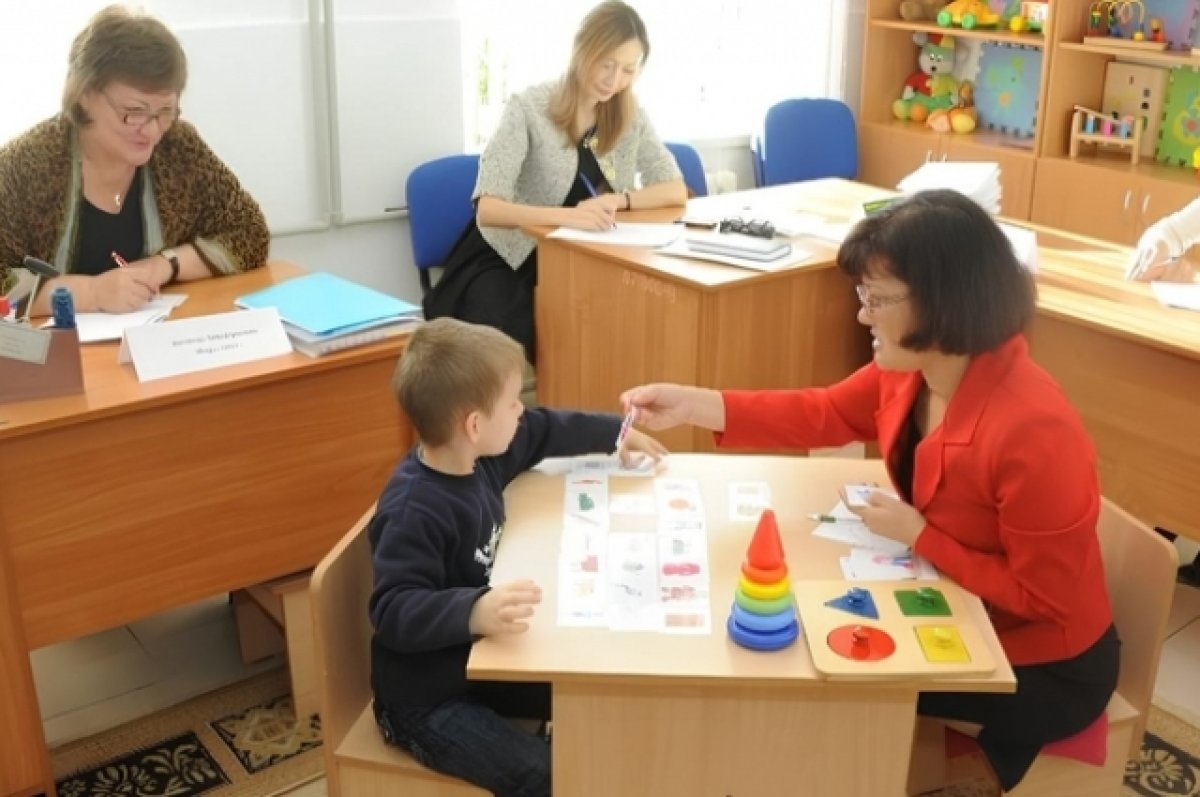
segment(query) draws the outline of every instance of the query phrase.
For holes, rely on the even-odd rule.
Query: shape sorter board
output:
[[[941,675],[981,675],[994,672],[996,666],[990,649],[966,604],[969,599],[954,583],[943,580],[916,584],[912,581],[848,582],[841,580],[824,581],[796,581],[793,586],[802,626],[816,671],[832,680],[871,680],[930,677]],[[829,636],[835,629],[855,625],[883,630],[893,638],[897,649],[890,655],[878,661],[857,661],[838,655],[829,644]],[[904,616],[895,593],[913,590],[921,586],[931,586],[943,595],[950,610],[950,616]],[[870,592],[880,616],[877,621],[826,606],[826,602],[844,596],[851,587],[862,587]],[[931,643],[928,655],[919,638],[924,636],[928,643],[939,638],[947,643],[943,650]],[[960,642],[966,652],[967,662],[954,655]]]

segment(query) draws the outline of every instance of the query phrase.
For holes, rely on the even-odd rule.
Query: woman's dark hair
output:
[[[934,349],[949,354],[972,356],[994,349],[1027,326],[1034,314],[1036,294],[1032,275],[1018,262],[1007,236],[978,204],[957,191],[938,189],[914,194],[859,222],[845,239],[836,257],[839,269],[860,284],[864,276],[893,276],[906,284],[916,324],[899,344],[915,351]]]

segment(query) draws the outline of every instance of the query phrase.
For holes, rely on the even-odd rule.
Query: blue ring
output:
[[[737,625],[746,630],[758,632],[773,632],[782,630],[796,621],[795,610],[790,607],[784,611],[772,614],[764,615],[749,612],[736,603],[732,605],[731,618]]]
[[[754,650],[763,651],[772,651],[781,649],[793,643],[799,637],[799,626],[796,621],[781,631],[766,633],[752,631],[739,627],[731,615],[727,623],[727,631],[734,642],[743,647]]]

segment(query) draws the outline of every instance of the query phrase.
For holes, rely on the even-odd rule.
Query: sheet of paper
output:
[[[613,515],[653,516],[656,512],[655,496],[647,493],[618,493],[610,496],[609,513]]]
[[[1200,311],[1200,284],[1194,283],[1177,283],[1156,281],[1151,283],[1151,288],[1158,300],[1166,306],[1196,311]]]
[[[679,239],[659,249],[657,253],[673,256],[705,260],[762,272],[774,272],[798,265],[811,257],[811,252],[793,243],[790,253],[774,261],[762,262],[749,259],[691,250],[682,236]]]
[[[907,546],[897,541],[873,533],[867,527],[841,500],[835,506],[824,514],[838,519],[834,523],[820,522],[812,533],[816,536],[847,544],[854,547],[894,555],[902,555],[908,551]]]
[[[657,563],[655,535],[648,533],[611,533],[608,537],[607,593],[608,597],[607,614],[609,627],[615,630],[660,630],[662,623],[661,604],[656,593],[657,579]]]
[[[729,517],[733,522],[742,521],[755,522],[761,517],[763,510],[771,507],[771,496],[769,486],[766,482],[732,482],[728,484],[729,500]]]
[[[603,244],[657,248],[668,244],[679,238],[684,233],[682,225],[662,223],[649,223],[619,222],[613,229],[606,231],[586,231],[561,226],[546,237],[562,240],[569,240]]]
[[[841,562],[844,576],[849,580],[906,580],[910,579],[933,580],[937,579],[937,573],[930,563],[919,556],[909,553],[897,555],[864,548],[854,548],[847,557],[842,557]]]
[[[121,339],[126,329],[142,326],[166,319],[174,308],[186,301],[187,294],[163,294],[154,298],[141,309],[127,313],[84,312],[76,314],[76,323],[81,343],[96,342]]]

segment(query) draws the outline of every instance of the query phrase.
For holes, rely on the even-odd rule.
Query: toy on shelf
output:
[[[950,36],[919,32],[913,35],[913,40],[920,48],[918,55],[918,69],[907,78],[900,98],[893,103],[893,114],[897,119],[924,122],[936,109],[947,109],[955,105],[959,88],[958,82],[953,73],[955,65],[955,40]]]
[[[915,22],[924,21],[935,21],[940,10],[946,5],[949,0],[902,0],[899,6],[899,15],[902,20]]]
[[[1155,30],[1156,18],[1151,18],[1151,32],[1148,39],[1146,29],[1146,8],[1143,0],[1096,0],[1090,5],[1086,35],[1083,43],[1153,51],[1164,51],[1168,47],[1160,22]],[[1131,28],[1132,32],[1127,38],[1123,33],[1122,27]]]
[[[1019,13],[1011,17],[1009,21],[1010,30],[1017,33],[1025,32],[1036,33],[1044,33],[1049,15],[1049,0],[1024,0],[1021,4]]]
[[[1077,105],[1073,112],[1069,154],[1072,159],[1078,157],[1081,144],[1092,144],[1100,148],[1129,149],[1132,164],[1137,165],[1139,161],[1142,127],[1141,123],[1133,116],[1119,117]]]
[[[973,132],[978,125],[978,115],[973,100],[973,84],[969,81],[963,81],[960,85],[955,105],[948,109],[937,109],[931,112],[925,124],[936,132],[941,133],[951,132],[965,134]]]
[[[969,30],[978,27],[996,27],[1000,21],[1000,15],[991,10],[986,0],[953,0],[937,14],[937,24],[943,27],[954,26]]]
[[[781,649],[793,643],[800,635],[794,598],[774,510],[767,509],[762,512],[742,566],[734,601],[727,624],[727,630],[732,640],[740,646],[754,650],[768,651]]]

